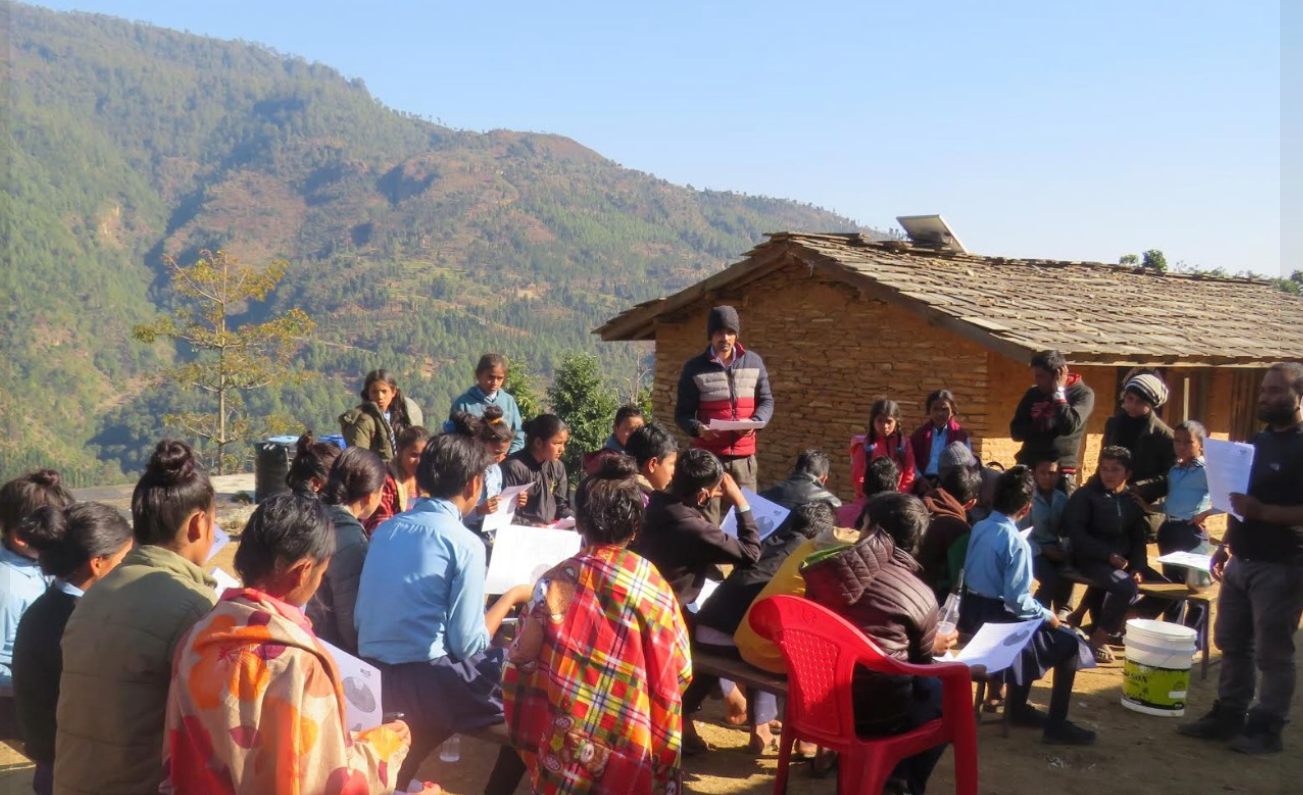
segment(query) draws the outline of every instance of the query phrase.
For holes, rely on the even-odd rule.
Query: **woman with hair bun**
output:
[[[674,592],[649,561],[626,549],[642,522],[643,502],[634,461],[618,453],[604,458],[598,470],[579,485],[575,498],[577,529],[584,543],[581,552],[550,570],[539,580],[508,654],[503,686],[506,718],[513,742],[528,766],[534,793],[589,792],[663,793],[681,791],[682,694],[692,675],[687,631]],[[625,682],[619,693],[595,700],[572,697],[597,682]]]
[[[299,437],[294,458],[290,464],[286,478],[286,482],[292,492],[305,496],[313,496],[319,493],[326,483],[330,469],[341,450],[336,443],[316,440],[310,431]]]
[[[39,795],[52,794],[59,681],[63,665],[60,644],[66,624],[81,595],[115,568],[132,547],[132,529],[116,509],[98,502],[77,503],[64,508],[44,506],[21,525],[31,547],[38,552],[41,569],[55,583],[33,603],[20,622],[14,644],[13,671],[16,713],[27,756],[35,763],[33,790]]]
[[[387,462],[393,459],[397,453],[397,438],[405,429],[423,425],[423,415],[419,407],[402,393],[393,374],[384,368],[368,372],[359,394],[363,402],[339,417],[342,433],[349,447],[362,447],[374,452]]]
[[[501,466],[504,487],[529,484],[533,487],[522,493],[516,516],[517,523],[531,525],[548,525],[572,514],[569,503],[569,486],[566,470],[561,460],[569,440],[569,428],[561,418],[554,414],[542,414],[525,423],[524,428],[526,439],[524,448],[508,457]]]
[[[384,486],[390,473],[377,455],[361,448],[349,447],[339,456],[320,495],[332,523],[335,537],[335,550],[320,586],[305,611],[318,637],[352,654],[357,654],[358,633],[353,619],[360,578],[367,551],[368,537],[362,525],[382,502]]]
[[[37,552],[30,545],[22,526],[24,520],[44,506],[59,508],[72,504],[74,497],[61,485],[61,477],[57,471],[45,469],[26,474],[10,481],[0,488],[0,739],[16,737],[11,667],[14,642],[20,620],[25,612],[45,591],[48,584],[37,562]]]
[[[131,509],[135,547],[113,571],[83,596],[67,625],[62,642],[63,664],[57,720],[55,780],[59,792],[157,792],[162,777],[158,754],[163,746],[164,715],[174,650],[189,629],[214,605],[216,583],[203,569],[215,539],[215,493],[208,476],[189,444],[167,439],[158,444],[132,496]]]

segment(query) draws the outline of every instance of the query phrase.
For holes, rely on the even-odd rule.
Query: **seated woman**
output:
[[[808,502],[795,509],[784,523],[763,541],[760,559],[752,566],[735,568],[696,613],[695,648],[741,660],[734,637],[751,605],[792,553],[810,539],[832,531],[834,514],[828,502]],[[779,717],[777,698],[773,694],[761,691],[747,692],[748,718],[751,733],[750,748],[756,753],[777,749],[777,743],[769,724]],[[689,715],[698,710],[717,678],[698,674],[684,697],[685,710]]]
[[[504,680],[504,697],[508,727],[529,768],[534,793],[563,792],[680,793],[681,695],[692,675],[687,633],[673,592],[651,564],[626,548],[641,524],[642,502],[631,458],[615,454],[602,460],[600,468],[581,483],[575,497],[577,528],[584,545],[579,554],[553,568],[539,580],[508,656]]]
[[[913,557],[930,519],[923,502],[908,494],[888,493],[872,498],[867,507],[860,539],[854,544],[832,548],[808,557],[802,568],[807,598],[843,616],[869,637],[889,656],[912,664],[929,664],[954,644],[957,634],[938,635],[938,606],[930,588],[920,578],[921,569]],[[909,731],[939,717],[942,711],[942,686],[937,678],[887,676],[857,667],[852,683],[856,730],[862,736],[891,735]],[[901,761],[893,772],[890,791],[921,795],[944,747],[938,746]]]
[[[945,389],[939,389],[929,394],[925,402],[929,420],[917,428],[909,439],[916,466],[916,491],[924,490],[938,483],[941,473],[941,454],[951,444],[961,444],[971,449],[970,435],[958,422],[958,405],[953,393]]]
[[[631,435],[638,429],[646,425],[646,420],[642,408],[633,404],[626,404],[616,411],[612,426],[612,432],[601,449],[584,453],[582,462],[585,474],[593,474],[599,469],[604,458],[614,455],[627,453],[626,445]]]
[[[569,486],[566,470],[562,461],[569,438],[569,428],[561,418],[553,414],[542,414],[524,424],[525,444],[524,448],[509,456],[501,465],[503,487],[531,484],[531,488],[521,494],[518,508],[515,514],[517,524],[547,525],[572,515],[569,503]]]
[[[304,610],[317,637],[351,654],[357,654],[357,631],[354,619],[358,588],[368,546],[368,539],[362,524],[381,502],[388,471],[377,455],[363,448],[349,447],[338,457],[320,494],[331,522],[335,538],[335,549],[320,585]]]
[[[277,495],[261,503],[244,529],[234,564],[246,587],[227,591],[213,610],[196,624],[178,648],[167,704],[161,792],[194,795],[219,792],[313,793],[328,792],[390,792],[410,739],[405,725],[398,721],[355,733],[347,728],[343,678],[331,653],[317,639],[302,608],[317,590],[335,549],[335,532],[322,503],[296,495]]]
[[[0,490],[0,740],[16,737],[14,694],[11,670],[13,644],[20,620],[26,611],[47,590],[47,583],[37,560],[38,552],[28,544],[22,526],[25,520],[43,506],[61,508],[73,503],[73,496],[61,485],[61,477],[57,471],[47,469],[29,473],[7,482]]]
[[[1036,601],[1032,593],[1032,550],[1017,528],[1017,524],[1030,510],[1036,486],[1030,468],[1017,466],[1001,474],[996,485],[991,516],[975,524],[970,540],[965,571],[965,594],[962,601],[959,627],[966,632],[975,632],[986,622],[1006,623],[1040,618],[1045,620],[1005,678],[1009,690],[1005,708],[1012,725],[1043,729],[1043,741],[1053,744],[1084,745],[1094,743],[1095,733],[1070,723],[1068,714],[1075,675],[1080,663],[1090,664],[1090,655],[1076,635],[1049,608]],[[1032,683],[1052,668],[1055,673],[1048,716],[1028,704]]]
[[[158,756],[164,744],[164,718],[175,650],[187,631],[214,606],[216,582],[203,570],[215,538],[215,490],[194,451],[185,442],[166,440],[159,443],[132,495],[132,523],[136,545],[113,571],[84,594],[69,620],[61,643],[63,662],[57,720],[55,779],[59,792],[157,792],[163,775]]]
[[[332,442],[316,440],[310,431],[300,436],[296,444],[296,453],[290,464],[286,479],[291,492],[305,496],[314,496],[319,493],[327,480],[330,468],[341,451],[340,447]]]
[[[375,511],[362,523],[367,537],[384,521],[408,509],[419,495],[419,489],[415,480],[415,470],[430,434],[424,427],[416,426],[405,429],[396,436],[396,456],[389,462],[380,502]]]
[[[393,460],[397,451],[397,438],[405,429],[423,425],[423,414],[415,403],[403,395],[393,374],[387,370],[379,369],[368,372],[360,393],[362,403],[339,417],[340,427],[348,446],[369,449],[386,461]]]
[[[1077,571],[1104,594],[1096,626],[1090,638],[1090,644],[1098,662],[1111,662],[1114,658],[1105,645],[1110,638],[1121,634],[1128,610],[1138,596],[1138,587],[1147,568],[1146,540],[1149,529],[1145,511],[1126,488],[1131,472],[1131,452],[1125,448],[1114,446],[1102,449],[1097,474],[1084,486],[1072,493],[1064,512],[1064,524],[1071,548],[1072,562]]]
[[[400,788],[412,779],[423,759],[448,736],[503,722],[501,693],[502,649],[490,648],[490,640],[509,611],[530,598],[531,586],[512,588],[485,613],[486,546],[462,522],[477,505],[490,455],[481,442],[456,434],[443,434],[429,439],[416,473],[423,494],[409,510],[380,526],[370,541],[358,592],[355,615],[361,657],[375,662],[384,674],[384,709],[404,713],[412,734],[412,750],[397,777]],[[514,751],[504,747],[487,795],[512,792],[525,771]]]
[[[13,649],[13,676],[17,718],[26,756],[36,764],[32,787],[38,795],[52,794],[59,681],[63,668],[60,643],[68,620],[81,595],[118,565],[133,545],[132,529],[117,510],[101,503],[87,502],[64,507],[43,507],[23,523],[25,537],[38,554],[42,572],[55,579],[53,586],[34,602],[19,623]]]
[[[483,531],[483,524],[486,517],[499,509],[500,497],[503,486],[502,464],[515,437],[503,418],[501,409],[494,405],[488,405],[481,416],[461,411],[454,412],[444,427],[449,432],[454,432],[474,440],[483,445],[490,455],[490,462],[484,473],[484,483],[477,507],[466,519],[465,524],[482,539],[491,552],[495,531]]]
[[[911,491],[916,475],[916,464],[910,440],[903,432],[899,405],[893,400],[879,399],[871,406],[866,433],[852,437],[849,453],[852,467],[852,483],[856,499],[861,500],[864,496],[863,484],[868,466],[874,460],[885,457],[892,460],[898,470],[898,480],[894,489],[907,493]]]

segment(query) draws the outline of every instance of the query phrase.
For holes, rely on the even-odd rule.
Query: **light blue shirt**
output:
[[[19,623],[24,613],[47,589],[48,582],[42,573],[37,562],[16,553],[4,546],[0,546],[0,636],[0,696],[13,696],[12,674],[13,648]]]
[[[1062,518],[1068,502],[1068,496],[1056,488],[1048,499],[1038,488],[1034,494],[1031,512],[1018,523],[1019,530],[1025,530],[1029,527],[1033,528],[1028,537],[1033,556],[1040,555],[1043,547],[1055,545],[1065,546],[1066,539],[1062,526]]]
[[[1013,520],[994,510],[989,517],[977,523],[971,533],[964,572],[966,588],[982,596],[1002,600],[1019,619],[1051,618],[1053,614],[1032,597],[1033,570],[1032,561],[1033,556],[1029,543],[1022,538]]]
[[[1177,465],[1170,470],[1168,480],[1168,492],[1164,505],[1164,511],[1169,518],[1188,521],[1198,514],[1210,509],[1212,504],[1203,458],[1196,458],[1184,465]]]
[[[372,535],[360,581],[355,613],[360,656],[391,664],[424,662],[447,656],[463,661],[487,648],[490,638],[484,621],[486,561],[484,543],[463,524],[463,517],[450,501],[422,497],[406,512],[383,522]]]
[[[523,427],[523,420],[517,403],[511,394],[499,389],[491,395],[487,395],[476,384],[454,400],[450,412],[464,411],[479,417],[483,416],[485,408],[490,405],[498,406],[503,412],[503,420],[513,432],[514,436],[508,452],[510,455],[524,448],[525,438]]]

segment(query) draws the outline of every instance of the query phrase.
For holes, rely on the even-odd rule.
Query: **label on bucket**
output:
[[[1176,669],[1153,667],[1127,658],[1124,665],[1124,701],[1163,712],[1183,713],[1190,679],[1190,668]]]

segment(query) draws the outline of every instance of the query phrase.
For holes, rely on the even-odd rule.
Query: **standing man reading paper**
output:
[[[690,360],[683,367],[678,386],[675,419],[680,428],[694,438],[693,445],[714,453],[739,487],[758,492],[758,473],[756,461],[756,434],[755,430],[733,431],[712,431],[707,427],[712,420],[752,420],[768,422],[773,414],[773,399],[764,363],[759,355],[742,347],[738,340],[740,325],[737,310],[730,306],[717,306],[710,311],[706,330],[711,343],[704,352]],[[719,524],[722,510],[718,500],[712,500],[706,513],[714,524]]]
[[[1215,640],[1223,655],[1217,699],[1211,711],[1199,720],[1178,727],[1181,734],[1202,739],[1229,741],[1230,749],[1251,755],[1282,752],[1281,732],[1287,720],[1296,685],[1294,634],[1303,615],[1303,406],[1303,364],[1287,363],[1272,365],[1260,386],[1257,417],[1269,427],[1251,440],[1255,450],[1247,494],[1231,494],[1233,512],[1243,519],[1230,518],[1224,544],[1212,558],[1212,573],[1222,584],[1216,613]],[[1262,678],[1257,703],[1250,709],[1255,689],[1255,665]]]

